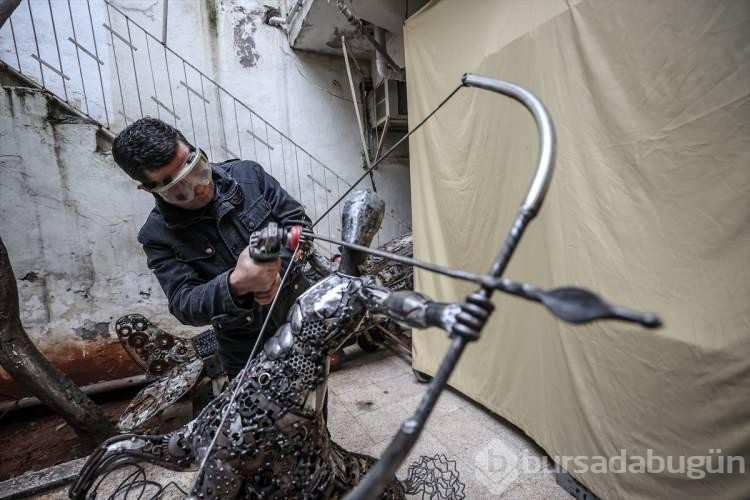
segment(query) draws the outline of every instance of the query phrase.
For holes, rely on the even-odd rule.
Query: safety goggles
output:
[[[195,198],[195,187],[199,185],[208,185],[212,179],[212,171],[206,155],[202,150],[198,149],[189,154],[185,162],[171,182],[164,186],[151,189],[151,192],[155,193],[168,202],[177,204],[190,202]]]

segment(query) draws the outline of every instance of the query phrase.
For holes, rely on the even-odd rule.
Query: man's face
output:
[[[206,184],[184,182],[174,188],[170,189],[172,196],[168,196],[164,193],[155,193],[161,196],[164,201],[180,208],[192,210],[200,209],[212,201],[214,193],[214,185],[211,179]],[[148,191],[157,190],[172,183],[181,173],[186,165],[186,161],[192,152],[183,142],[178,142],[175,155],[169,163],[158,169],[144,173],[148,181],[138,187]],[[185,193],[186,185],[193,193]]]

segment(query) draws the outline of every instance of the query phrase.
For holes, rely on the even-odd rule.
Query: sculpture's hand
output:
[[[484,290],[474,292],[467,297],[465,302],[460,305],[460,311],[455,317],[455,322],[449,332],[451,336],[457,335],[472,340],[477,340],[487,320],[494,309],[494,305],[484,292]]]

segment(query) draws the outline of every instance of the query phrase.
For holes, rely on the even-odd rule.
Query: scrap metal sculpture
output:
[[[501,277],[529,222],[537,215],[552,177],[555,143],[553,125],[542,103],[528,91],[511,83],[473,75],[465,75],[461,84],[440,105],[369,168],[373,168],[419,128],[463,86],[472,86],[503,94],[520,102],[532,113],[540,133],[539,159],[536,174],[516,219],[488,275],[477,275],[367,248],[382,216],[382,203],[370,194],[358,193],[345,205],[342,229],[343,242],[302,230],[302,237],[322,239],[343,246],[342,263],[337,273],[323,280],[303,294],[290,311],[289,321],[266,343],[262,352],[251,360],[226,391],[185,427],[164,436],[121,436],[107,441],[90,457],[69,495],[83,499],[98,474],[134,460],[150,460],[178,470],[199,464],[198,476],[190,495],[203,498],[340,498],[353,488],[347,499],[402,498],[404,488],[394,474],[413,446],[468,341],[476,341],[492,311],[491,294],[496,290],[543,303],[551,313],[567,322],[580,323],[606,318],[635,322],[647,327],[659,326],[659,318],[610,305],[591,292],[574,287],[547,291]],[[415,414],[405,421],[379,460],[343,450],[330,439],[322,416],[327,356],[350,335],[368,309],[414,327],[441,326],[452,337],[452,343]],[[357,275],[366,252],[481,285],[460,304],[436,304],[413,292],[395,292],[375,286],[370,278]]]
[[[120,318],[111,326],[126,351],[152,382],[135,396],[118,421],[117,427],[120,432],[148,432],[158,425],[158,416],[168,407],[174,404],[191,390],[198,392],[194,396],[194,405],[202,399],[206,402],[219,394],[226,382],[217,354],[217,339],[213,329],[209,329],[195,336],[187,338],[173,335],[161,329],[139,314],[129,314]],[[205,384],[198,383],[205,380]]]

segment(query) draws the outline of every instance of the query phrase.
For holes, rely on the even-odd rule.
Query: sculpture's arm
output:
[[[369,312],[375,314],[382,314],[408,327],[420,328],[439,327],[451,333],[456,322],[456,317],[463,311],[459,304],[434,302],[422,294],[411,291],[399,291],[395,292],[385,288],[370,285],[360,289],[359,294]]]

